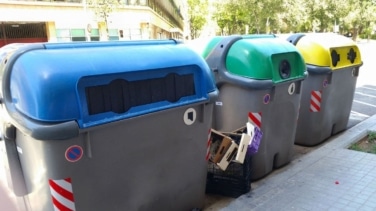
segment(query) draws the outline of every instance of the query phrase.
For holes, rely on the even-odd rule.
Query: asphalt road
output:
[[[352,109],[349,121],[348,127],[351,127],[368,118],[371,116],[376,114],[376,51],[376,41],[372,41],[368,42],[366,41],[362,41],[358,43],[358,47],[360,48],[363,64],[360,69],[356,87],[353,100]]]

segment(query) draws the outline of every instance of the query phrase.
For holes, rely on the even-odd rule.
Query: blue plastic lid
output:
[[[11,103],[19,113],[31,119],[43,122],[61,122],[75,120],[83,128],[171,108],[184,105],[207,101],[209,98],[208,94],[216,90],[210,71],[204,59],[199,55],[184,45],[172,40],[152,41],[61,43],[27,44],[21,46],[10,58],[4,69],[8,77],[3,77],[2,82],[3,95],[7,91],[11,97]]]

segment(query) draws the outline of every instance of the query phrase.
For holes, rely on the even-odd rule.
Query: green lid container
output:
[[[224,36],[216,36],[214,37],[208,41],[207,45],[201,53],[203,54],[201,54],[205,59],[213,49],[219,42],[225,38]],[[253,35],[243,35],[241,36],[243,39],[247,39],[264,38],[275,38],[276,36],[272,34],[255,34]]]
[[[248,83],[251,83],[255,80],[269,81],[263,84],[275,84],[293,80],[300,80],[306,78],[306,66],[303,58],[295,46],[285,40],[280,39],[273,36],[266,36],[259,35],[257,36],[240,36],[216,37],[208,43],[202,54],[213,71],[214,71],[217,83],[222,83],[227,81],[235,82],[238,80],[243,80],[242,84],[246,84],[244,80],[249,79]]]

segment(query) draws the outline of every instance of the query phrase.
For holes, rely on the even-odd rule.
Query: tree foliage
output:
[[[343,19],[344,26],[345,26],[347,30],[353,33],[353,38],[356,38],[358,34],[364,33],[365,34],[370,36],[371,32],[374,28],[376,20],[376,1],[372,0],[350,0],[351,9],[347,16]]]
[[[117,9],[120,5],[119,0],[87,0],[86,3],[88,5],[89,9],[92,9],[93,10],[98,21],[101,21],[106,23],[106,25],[108,25],[108,21],[109,15]]]
[[[190,35],[193,40],[199,36],[202,29],[206,23],[207,22],[208,14],[208,0],[188,0],[188,15],[190,30]]]
[[[355,36],[359,33],[371,33],[374,29],[376,21],[376,0],[350,0],[346,1],[340,0],[223,0],[215,2],[216,11],[212,17],[217,23],[220,30],[219,34],[270,33],[307,32],[326,32],[333,31],[334,27],[339,25],[340,33],[351,31]]]
[[[265,0],[261,1],[257,0],[227,0],[216,3],[216,11],[213,15],[214,20],[216,20],[222,34],[251,33],[259,33],[269,31],[271,24],[274,24],[278,22],[278,12],[283,5],[283,0]]]

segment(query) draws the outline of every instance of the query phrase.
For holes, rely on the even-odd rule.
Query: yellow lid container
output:
[[[307,65],[311,65],[323,67],[329,67],[332,71],[348,67],[357,66],[362,65],[361,54],[358,47],[354,41],[344,36],[332,33],[314,33],[310,34],[306,34],[303,36],[296,42],[296,46],[303,57]]]

